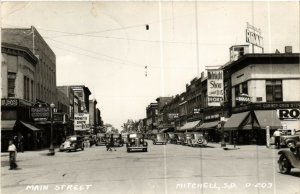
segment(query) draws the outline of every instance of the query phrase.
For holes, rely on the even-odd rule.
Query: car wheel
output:
[[[147,152],[147,148],[146,149],[145,147],[144,152]]]
[[[295,148],[296,147],[296,143],[293,141],[288,141],[287,143],[287,147],[290,148]]]
[[[278,162],[279,166],[280,173],[285,174],[289,174],[291,170],[291,165],[289,161],[285,155],[281,155]]]
[[[130,152],[130,148],[127,148],[127,152],[129,153]]]

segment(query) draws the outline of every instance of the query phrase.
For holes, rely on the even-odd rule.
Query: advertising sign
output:
[[[1,106],[18,106],[19,104],[19,100],[17,99],[12,99],[6,98],[4,99],[5,98],[1,99]]]
[[[89,122],[89,113],[75,113],[74,116],[74,130],[83,130],[87,128],[88,128]]]
[[[48,104],[44,103],[38,103],[34,105],[33,105],[30,110],[31,115],[31,119],[32,118],[36,121],[47,121],[50,116],[50,106]]]
[[[300,115],[300,109],[277,109],[277,112],[279,119],[288,120],[298,120]]]
[[[261,35],[261,30],[247,23],[246,36],[246,42],[259,47],[262,48],[263,48],[263,37]]]
[[[207,86],[208,106],[221,106],[221,102],[225,101],[224,100],[224,89],[223,74],[223,70],[217,69],[213,69],[215,70],[206,70],[208,71]]]

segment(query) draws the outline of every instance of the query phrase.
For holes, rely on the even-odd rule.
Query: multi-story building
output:
[[[13,138],[15,136],[24,142],[25,150],[34,149],[36,145],[35,141],[40,129],[34,126],[29,114],[30,107],[35,103],[35,79],[36,67],[38,60],[36,56],[27,48],[22,46],[6,43],[2,43],[1,46],[2,57],[1,74],[1,146],[3,150],[7,150],[8,144],[8,140]]]
[[[70,86],[74,92],[74,93],[78,98],[80,102],[80,104],[78,112],[87,112],[85,113],[89,112],[89,97],[91,94],[91,93],[88,87],[87,87],[83,85],[73,85],[71,86]]]
[[[300,82],[299,53],[292,53],[290,47],[286,47],[286,53],[246,54],[234,61],[224,66],[225,78],[225,82],[230,85],[227,89],[229,105],[229,109],[232,114],[224,127],[230,131],[238,132],[238,142],[250,142],[265,143],[266,131],[267,125],[272,130],[279,128],[283,128],[299,130],[300,122],[299,123],[300,107]]]
[[[165,123],[164,121],[164,117],[163,117],[164,115],[162,111],[163,107],[173,99],[173,97],[160,97],[156,99],[158,107],[157,126],[158,124],[157,128],[160,129],[172,127],[173,126],[168,123]]]
[[[56,58],[55,54],[43,38],[36,29],[35,27],[31,26],[31,28],[2,28],[1,31],[2,39],[2,43],[7,43],[22,46],[28,48],[38,59],[35,70],[34,78],[35,82],[35,89],[31,90],[36,94],[32,97],[34,102],[38,101],[39,102],[44,102],[49,104],[56,103]],[[28,78],[26,81],[24,79],[24,84],[30,85]],[[31,94],[30,94],[25,97],[30,99]]]
[[[95,99],[91,99],[93,100],[89,100],[89,118],[90,128],[91,128],[95,129],[97,125],[96,120],[97,116],[96,118],[97,114],[96,116],[97,112],[96,111],[97,100]]]
[[[147,126],[147,130],[150,130],[157,129],[157,124],[158,108],[158,104],[156,103],[150,103],[146,109]]]
[[[63,94],[66,95],[68,102],[66,102],[66,104],[68,108],[67,112],[68,114],[68,118],[73,119],[74,117],[74,103],[75,99],[74,101],[75,95],[74,97],[74,92],[71,88],[70,86],[57,86],[58,93],[59,92],[65,93]]]

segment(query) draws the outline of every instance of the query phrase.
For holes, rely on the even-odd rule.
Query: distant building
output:
[[[150,130],[157,129],[157,124],[158,108],[158,104],[156,103],[150,103],[146,109],[147,125],[147,130]]]
[[[91,100],[89,100],[89,119],[90,127],[92,128],[96,128],[96,115],[97,117],[96,113],[97,109],[96,111],[97,100],[95,99]]]
[[[74,93],[78,98],[80,102],[80,104],[78,112],[89,112],[89,97],[91,94],[91,93],[88,87],[87,87],[83,85],[72,85],[69,87],[71,87],[74,92]]]

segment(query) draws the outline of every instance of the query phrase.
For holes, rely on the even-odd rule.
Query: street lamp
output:
[[[226,147],[225,139],[224,134],[225,136],[224,131],[225,118],[224,115],[224,101],[222,101],[221,104],[222,110],[221,125],[221,131],[222,135],[221,138],[222,136],[221,143],[221,147]]]
[[[55,151],[53,143],[53,110],[55,106],[54,103],[52,103],[50,104],[51,118],[51,127],[50,142],[49,155],[55,155]]]

